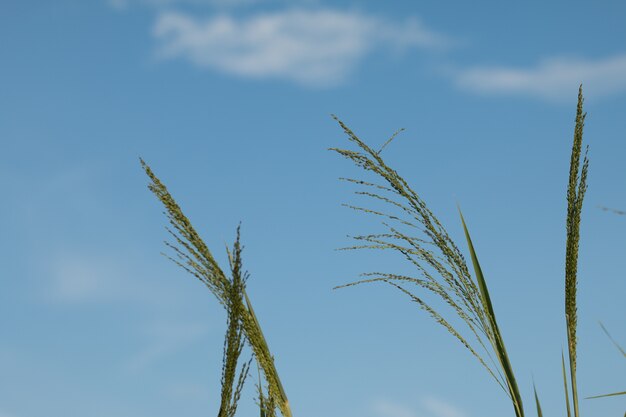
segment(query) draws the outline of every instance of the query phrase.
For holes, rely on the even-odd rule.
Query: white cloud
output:
[[[445,46],[448,42],[444,37],[427,29],[414,17],[401,22],[394,22],[356,12],[327,10],[290,10],[261,14],[239,19],[222,14],[203,21],[182,13],[165,12],[160,15],[154,27],[154,36],[160,41],[159,56],[163,58],[183,58],[198,66],[250,78],[282,78],[309,85],[333,85],[341,82],[353,71],[359,61],[368,54],[383,48],[404,49],[411,47],[434,48]]]
[[[578,86],[582,83],[588,96],[596,96],[617,94],[626,92],[626,53],[598,60],[567,58],[562,57],[545,60],[531,68],[493,67],[476,67],[454,73],[458,85],[466,89],[482,93],[493,94],[514,94],[535,96],[555,100],[575,97]]]
[[[426,409],[432,413],[437,417],[465,417],[464,413],[452,405],[446,402],[432,397],[424,398],[422,402]]]

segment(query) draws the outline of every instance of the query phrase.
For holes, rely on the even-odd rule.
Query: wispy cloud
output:
[[[279,0],[107,0],[107,4],[117,10],[125,10],[134,5],[161,8],[169,7],[177,5],[204,6],[225,7],[235,7],[260,3],[264,3],[277,1]]]
[[[375,402],[373,408],[376,415],[380,417],[417,417],[417,414],[411,409],[405,406],[391,401],[385,400],[380,400]]]
[[[51,268],[52,272],[52,278],[51,287],[49,291],[50,296],[57,301],[68,302],[81,302],[92,301],[95,299],[110,296],[112,288],[107,284],[107,278],[118,276],[117,272],[113,270],[111,263],[96,259],[82,256],[62,256],[55,259]]]
[[[170,383],[164,390],[164,394],[172,398],[187,401],[205,401],[210,390],[209,384],[202,384],[191,382],[179,382]]]
[[[422,399],[422,403],[426,409],[434,415],[438,417],[465,417],[466,415],[460,410],[449,403],[445,401],[436,398],[430,397]]]
[[[322,10],[289,10],[260,14],[245,18],[236,18],[224,14],[201,20],[185,14],[172,12],[163,12],[156,22],[153,33],[159,42],[158,55],[163,58],[180,58],[185,59],[200,67],[249,78],[265,78],[288,79],[303,84],[317,86],[334,85],[344,81],[366,55],[383,48],[403,50],[409,48],[439,48],[450,43],[445,37],[430,30],[415,18],[409,18],[401,22],[395,22],[357,12],[326,9]]]
[[[512,94],[534,96],[554,100],[570,98],[576,94],[579,84],[583,84],[588,95],[595,96],[618,94],[626,92],[626,53],[601,59],[587,59],[559,57],[541,61],[538,65],[528,68],[500,67],[491,66],[479,67],[453,72],[456,81],[460,87],[473,91],[486,94]]]
[[[430,397],[425,397],[420,400],[421,407],[416,409],[393,401],[385,400],[378,400],[373,405],[373,413],[379,417],[464,417],[467,415],[451,404],[438,398]]]
[[[161,307],[165,304],[182,302],[169,288],[153,282],[148,287],[141,277],[149,272],[129,262],[124,255],[116,253],[95,253],[94,252],[76,250],[64,250],[52,255],[36,267],[38,273],[48,277],[48,285],[43,288],[42,298],[53,303],[79,306],[96,303],[122,302],[135,304],[139,303]]]
[[[131,357],[126,364],[126,368],[132,372],[138,372],[152,365],[162,359],[194,343],[207,333],[208,329],[207,324],[197,323],[175,322],[158,322],[146,327],[145,332],[148,342],[146,347]]]

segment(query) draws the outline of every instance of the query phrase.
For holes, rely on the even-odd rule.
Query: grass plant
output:
[[[354,132],[335,116],[333,116],[352,143],[356,145],[356,150],[330,148],[378,179],[369,182],[358,178],[340,178],[358,187],[356,193],[388,208],[383,210],[373,210],[367,207],[348,205],[352,209],[382,218],[386,230],[382,233],[353,236],[357,243],[344,249],[393,250],[401,255],[418,271],[415,276],[381,272],[363,273],[363,279],[335,288],[341,288],[368,283],[383,283],[400,290],[443,327],[475,357],[510,399],[516,417],[523,417],[525,412],[515,375],[496,317],[487,286],[467,225],[459,208],[459,214],[472,264],[474,276],[470,271],[464,256],[443,226],[424,201],[395,170],[390,167],[381,156],[382,150],[394,139],[396,133],[378,150],[373,149],[356,136]],[[585,117],[581,85],[579,90],[567,191],[565,275],[565,315],[567,342],[567,365],[563,354],[562,361],[567,417],[580,417],[577,375],[577,272],[582,206],[587,187],[588,159],[586,150],[583,156],[582,143]],[[426,299],[425,295],[433,296],[440,301],[461,325],[456,326]],[[542,417],[542,412],[538,394],[534,389],[537,416]],[[409,286],[415,286],[420,292],[411,291]]]
[[[376,177],[378,183],[348,177],[341,179],[359,187],[355,194],[374,200],[390,209],[384,211],[349,205],[354,210],[382,218],[386,230],[381,233],[353,236],[357,244],[343,249],[363,249],[390,250],[399,253],[417,272],[416,276],[380,272],[363,273],[363,279],[335,288],[340,288],[369,283],[385,283],[405,294],[465,347],[502,389],[510,400],[516,417],[524,417],[525,410],[513,367],[498,323],[486,280],[481,268],[466,222],[460,209],[459,214],[473,270],[472,274],[463,254],[441,223],[422,199],[397,172],[383,160],[381,153],[400,131],[396,132],[380,149],[374,150],[357,137],[341,120],[333,116],[357,150],[330,148]],[[291,410],[266,340],[246,290],[248,275],[243,268],[239,226],[232,249],[227,248],[230,274],[224,272],[165,186],[142,159],[141,164],[150,180],[148,187],[164,206],[170,226],[165,228],[174,240],[165,244],[174,252],[172,256],[166,256],[205,285],[226,310],[226,333],[224,342],[219,417],[234,417],[244,384],[250,372],[252,360],[256,362],[259,378],[257,386],[260,417],[276,417],[278,411],[285,417],[292,417]],[[567,191],[565,274],[565,318],[567,342],[567,362],[563,351],[561,360],[567,417],[580,417],[577,375],[577,273],[581,217],[589,164],[586,150],[583,156],[582,145],[585,116],[581,86],[579,90]],[[239,366],[240,359],[245,343],[251,347],[253,358]],[[534,400],[537,417],[543,417],[539,396],[533,381]],[[426,293],[448,309],[445,315],[424,297]],[[625,357],[624,351],[601,324],[603,330]],[[626,392],[617,392],[588,398],[624,395]],[[419,292],[412,291],[410,286],[415,286]],[[452,320],[446,317],[450,314],[456,317]]]

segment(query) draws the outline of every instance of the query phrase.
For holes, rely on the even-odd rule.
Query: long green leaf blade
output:
[[[524,415],[522,400],[508,355],[498,326],[485,279],[474,249],[470,235],[460,208],[459,212],[468,246],[471,256],[482,300],[492,328],[494,339],[494,349],[499,360],[502,366],[509,389],[517,417],[523,417]]]
[[[562,373],[564,384],[564,388],[566,404],[567,417],[571,417],[571,413],[569,395],[568,391],[567,378],[565,364],[564,355],[562,350]]]

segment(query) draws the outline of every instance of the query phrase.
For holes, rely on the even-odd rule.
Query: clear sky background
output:
[[[407,130],[383,152],[386,159],[421,194],[465,252],[456,203],[461,205],[478,251],[529,416],[534,414],[532,382],[534,376],[547,416],[565,416],[560,357],[566,342],[563,307],[566,188],[578,85],[583,82],[588,115],[584,142],[590,146],[589,188],[582,216],[579,287],[579,389],[582,397],[626,389],[626,362],[600,329],[599,320],[626,346],[626,217],[599,209],[599,205],[626,210],[626,9],[623,1],[438,2],[434,1],[74,0],[40,1],[6,0],[0,1],[0,243],[0,417],[148,417],[217,415],[225,314],[207,289],[159,254],[167,237],[161,206],[149,192],[138,159],[141,155],[165,182],[221,263],[240,220],[251,296],[272,350],[296,417],[512,417],[513,409],[502,391],[463,347],[399,292],[380,284],[332,291],[365,271],[408,272],[401,258],[380,253],[334,251],[351,243],[347,235],[381,231],[380,219],[365,217],[340,205],[360,201],[338,177],[361,173],[327,148],[351,146],[329,114],[336,114],[367,142],[378,147],[399,127]],[[623,416],[626,400],[622,397],[581,401],[583,416]],[[256,415],[251,377],[238,415]]]

